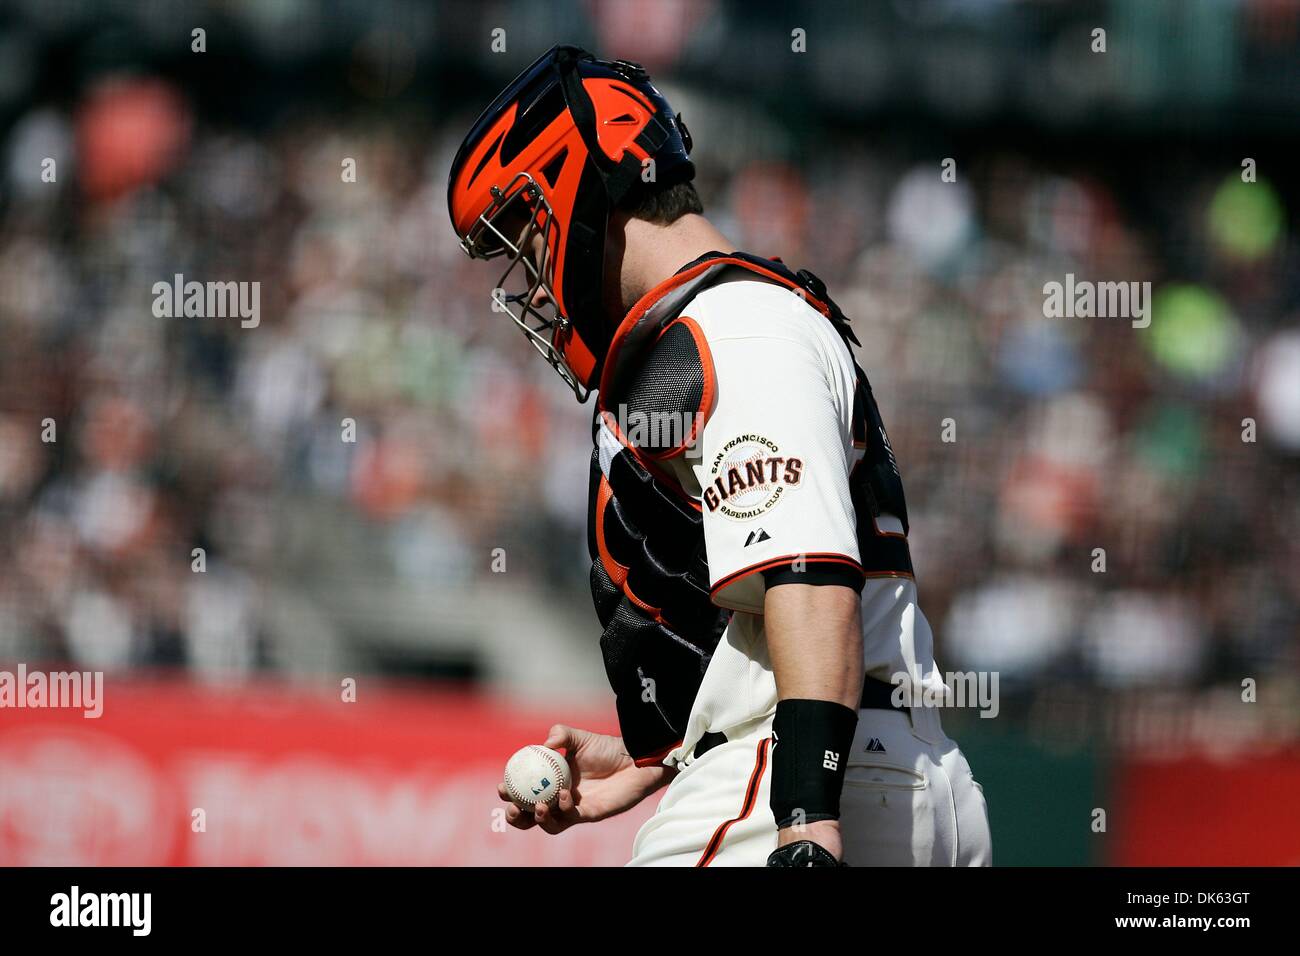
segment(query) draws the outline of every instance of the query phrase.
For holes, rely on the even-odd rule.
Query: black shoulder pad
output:
[[[614,407],[606,406],[606,410],[615,416],[619,429],[628,444],[656,458],[670,457],[679,454],[697,438],[714,400],[714,373],[702,332],[691,319],[683,317],[671,322],[647,350],[639,365],[628,373]]]

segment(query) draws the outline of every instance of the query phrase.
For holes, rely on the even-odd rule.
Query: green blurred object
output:
[[[1216,293],[1202,286],[1193,284],[1171,284],[1161,288],[1153,297],[1151,327],[1144,340],[1158,362],[1174,373],[1187,378],[1208,378],[1220,371],[1236,352],[1238,332],[1237,325],[1225,300]]]
[[[1104,806],[1104,768],[1091,744],[1053,747],[1030,736],[1016,723],[944,714],[945,731],[957,740],[985,794],[988,806],[995,866],[1097,866],[1105,863],[1105,834],[1093,831],[1093,809]]]
[[[1201,463],[1204,440],[1201,418],[1190,408],[1182,405],[1164,404],[1149,411],[1136,430],[1134,441],[1140,458],[1171,477],[1188,477],[1198,471]]]
[[[1284,210],[1276,192],[1267,181],[1261,180],[1251,183],[1243,182],[1237,174],[1228,177],[1215,192],[1208,209],[1208,223],[1210,236],[1220,250],[1237,259],[1251,261],[1266,255],[1276,247],[1281,236],[1284,222]]]

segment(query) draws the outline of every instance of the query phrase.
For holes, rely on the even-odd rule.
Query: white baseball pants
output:
[[[841,797],[841,826],[846,862],[853,866],[990,866],[991,842],[985,797],[958,745],[941,731],[935,711],[925,714],[928,732],[917,734],[908,713],[881,709],[862,709]],[[769,805],[771,715],[688,763],[666,790],[656,814],[642,826],[634,842],[632,866],[763,866],[777,843],[777,832]]]

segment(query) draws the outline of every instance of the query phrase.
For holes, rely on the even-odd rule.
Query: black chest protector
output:
[[[805,271],[793,273],[780,262],[737,253],[710,253],[680,271],[629,314],[617,331],[606,360],[595,416],[588,527],[593,600],[603,632],[600,642],[607,674],[613,689],[624,743],[639,765],[655,764],[682,742],[692,708],[713,652],[730,618],[730,612],[713,604],[700,505],[662,465],[683,453],[697,437],[715,402],[713,369],[698,325],[680,314],[689,300],[736,268],[788,288],[829,319],[847,341],[858,342],[819,279]],[[863,569],[868,574],[912,574],[905,536],[878,533],[874,518],[884,512],[896,516],[907,529],[906,507],[898,469],[865,374],[858,367],[853,439],[865,452],[849,478]],[[807,321],[807,314],[792,312],[791,321]]]

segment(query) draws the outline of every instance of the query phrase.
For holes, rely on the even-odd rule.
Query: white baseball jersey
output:
[[[900,673],[933,693],[944,694],[933,655],[931,630],[918,605],[911,573],[864,569],[849,478],[865,447],[854,439],[856,373],[850,350],[830,321],[788,289],[736,270],[692,297],[679,314],[697,327],[711,361],[716,401],[692,449],[662,464],[701,505],[713,601],[735,612],[709,663],[681,744],[663,760],[682,769],[637,840],[632,864],[761,864],[776,844],[776,830],[767,801],[768,739],[778,695],[763,628],[764,572],[807,573],[836,569],[844,582],[860,582],[865,674],[889,683]],[[934,708],[913,708],[912,713],[863,710],[842,800],[847,859],[852,863],[987,863],[987,817],[982,794],[954,743],[945,736]],[[904,537],[899,517],[881,513],[874,519],[876,535]],[[727,742],[696,757],[693,751],[705,733],[725,735]],[[898,829],[912,813],[938,821],[934,826]],[[904,847],[886,845],[914,829],[916,837]],[[882,786],[894,801],[880,799]]]
[[[917,606],[915,582],[910,575],[863,572],[857,537],[858,519],[850,497],[849,474],[863,453],[853,440],[856,375],[849,349],[829,320],[788,290],[742,273],[703,290],[681,313],[697,324],[707,342],[716,381],[716,402],[693,449],[668,463],[685,490],[700,501],[714,602],[736,611],[706,673],[682,746],[668,755],[668,763],[686,759],[704,732],[724,732],[775,712],[777,693],[763,632],[764,571],[802,560],[805,567],[838,565],[865,579],[862,592],[865,673],[887,682],[903,672],[925,684],[942,684],[935,665],[930,627]],[[878,533],[902,535],[902,526],[895,515],[877,518]]]

